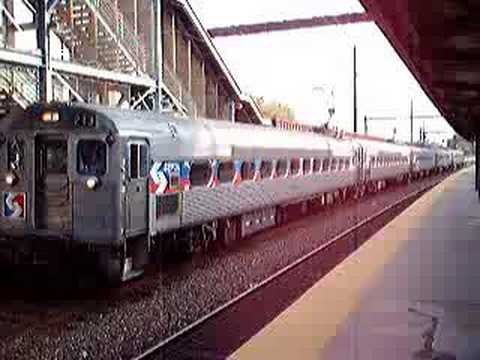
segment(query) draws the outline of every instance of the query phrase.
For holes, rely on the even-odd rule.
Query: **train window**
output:
[[[106,155],[107,147],[105,143],[101,141],[97,140],[79,140],[77,147],[77,170],[80,175],[92,175],[97,176],[104,175],[106,171]]]
[[[129,156],[130,162],[130,178],[133,179],[137,179],[139,176],[138,170],[139,160],[139,153],[138,144],[131,144],[130,147],[130,158]]]
[[[246,161],[242,164],[241,175],[241,176],[243,180],[251,180],[253,179],[255,170],[254,163],[247,161]]]
[[[140,145],[140,167],[139,171],[141,179],[142,178],[148,177],[149,167],[148,148],[145,144],[141,144],[143,145]]]
[[[222,183],[228,183],[232,182],[234,175],[234,169],[233,162],[231,161],[225,161],[220,164],[219,169],[219,181]]]
[[[346,158],[345,161],[345,170],[349,170],[350,168],[350,158]]]
[[[291,166],[290,173],[291,175],[295,175],[299,173],[300,167],[300,159],[296,158],[297,159],[291,159]]]
[[[272,173],[272,162],[268,160],[264,160],[262,161],[261,170],[261,177],[264,179],[269,179]]]
[[[301,164],[302,170],[302,174],[305,175],[310,173],[310,159],[301,159],[300,166]]]
[[[277,177],[283,177],[285,176],[287,172],[287,168],[288,164],[286,160],[284,159],[279,159],[277,162],[277,167],[276,169]]]
[[[332,158],[330,164],[330,171],[334,172],[335,171],[337,170],[338,161],[337,158]]]
[[[149,164],[148,149],[147,145],[143,144],[130,144],[130,151],[129,155],[130,163],[130,179],[144,178],[148,176],[149,168]]]
[[[43,143],[43,152],[44,170],[49,174],[67,174],[67,145],[66,141],[58,140],[52,140]]]
[[[313,159],[313,173],[317,173],[321,171],[321,163],[322,165],[321,159]]]
[[[326,159],[323,159],[322,166],[322,172],[327,172],[329,169],[330,163],[328,158],[324,158]]]
[[[202,186],[206,186],[209,182],[211,177],[211,167],[209,161],[197,161],[192,163],[190,174],[190,182],[192,187]]]

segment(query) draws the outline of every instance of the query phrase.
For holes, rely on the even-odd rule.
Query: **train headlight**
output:
[[[59,113],[57,112],[47,111],[42,114],[41,119],[44,122],[58,122],[60,119]]]
[[[11,186],[14,185],[17,179],[14,173],[8,173],[5,177],[5,181],[7,184]]]
[[[99,181],[97,177],[91,177],[87,179],[86,184],[87,188],[91,190],[94,190],[98,185]]]

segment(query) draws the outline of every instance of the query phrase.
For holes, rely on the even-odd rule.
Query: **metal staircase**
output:
[[[55,7],[52,19],[55,26],[55,32],[64,43],[72,52],[75,60],[86,65],[105,68],[109,70],[141,74],[146,72],[148,59],[147,49],[140,36],[135,33],[133,25],[129,23],[117,6],[115,0],[61,0]],[[163,72],[165,84],[161,92],[171,99],[172,107],[183,113],[197,116],[197,106],[191,94],[181,82],[178,77],[165,62]]]
[[[140,74],[145,73],[147,64],[146,49],[143,45],[139,36],[133,33],[133,28],[126,20],[121,12],[108,0],[61,0],[54,9],[52,16],[55,32],[64,43],[72,52],[75,61],[92,66],[99,66],[108,70]]]
[[[140,37],[118,7],[116,0],[59,0],[52,11],[52,29],[66,48],[70,50],[73,61],[85,65],[117,72],[139,75],[144,75],[148,72],[149,56],[147,48]],[[24,108],[30,104],[38,100],[38,80],[35,72],[7,67],[0,70],[0,97],[4,95]],[[197,105],[191,93],[168,64],[164,63],[163,73],[164,83],[161,90],[162,102],[169,109],[193,116],[197,116]],[[135,108],[153,108],[154,96],[150,89],[132,89],[132,93],[138,91],[138,95],[129,103]],[[78,83],[65,77],[61,82],[54,82],[56,95],[62,93],[60,87],[67,88],[77,98],[84,92],[78,87]],[[35,0],[22,0],[32,12],[36,12],[37,5]],[[0,100],[0,116],[2,110]]]

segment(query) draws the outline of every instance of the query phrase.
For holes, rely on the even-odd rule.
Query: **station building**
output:
[[[0,88],[2,112],[7,112],[9,107],[14,105],[24,107],[36,101],[79,101],[140,110],[154,110],[158,108],[195,119],[203,117],[249,123],[261,123],[262,117],[259,109],[252,99],[244,94],[216,48],[208,32],[187,0],[1,0],[0,35]]]

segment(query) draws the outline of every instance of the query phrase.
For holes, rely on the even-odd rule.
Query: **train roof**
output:
[[[410,154],[411,147],[407,145],[396,144],[383,141],[364,139],[355,139],[354,142],[355,142],[367,150],[368,154],[372,156],[393,155],[397,155],[406,156]]]
[[[363,139],[338,139],[311,132],[295,132],[264,126],[245,124],[235,124],[225,121],[198,119],[178,118],[171,115],[122,109],[79,103],[57,103],[55,104],[36,104],[24,111],[11,113],[0,122],[0,132],[6,132],[10,130],[42,128],[54,126],[65,131],[77,130],[74,125],[75,119],[79,114],[86,114],[95,118],[96,129],[119,135],[120,137],[145,138],[150,142],[152,156],[156,159],[227,158],[250,159],[254,157],[296,157],[352,156],[357,146],[362,146],[373,156],[398,154],[405,155],[412,151],[417,154],[434,153],[434,149]],[[45,111],[59,111],[61,119],[58,124],[47,124],[34,120]]]
[[[233,157],[241,159],[249,159],[255,157],[279,157],[296,156],[301,157],[342,156],[353,156],[355,144],[351,141],[333,139],[322,135],[311,133],[292,132],[264,126],[245,124],[235,124],[225,121],[198,119],[178,118],[170,115],[153,112],[136,111],[79,103],[66,104],[59,103],[46,105],[37,104],[26,110],[22,117],[24,126],[31,127],[34,122],[44,127],[50,125],[32,121],[32,115],[37,116],[46,111],[59,111],[61,120],[58,125],[64,124],[66,130],[70,126],[73,130],[74,118],[80,114],[87,114],[95,117],[96,128],[122,137],[139,138],[146,138],[150,142],[152,157],[156,159],[165,159],[218,158]],[[21,127],[22,120],[14,126]]]
[[[292,152],[301,157],[317,156],[322,155],[329,156],[333,151],[339,156],[352,156],[352,143],[336,141],[324,136],[306,133],[294,133],[269,127],[247,124],[235,124],[227,121],[200,119],[179,118],[169,115],[152,112],[142,112],[130,110],[115,109],[92,105],[80,104],[79,108],[92,110],[102,114],[114,124],[120,136],[139,137],[148,138],[152,144],[152,153],[158,152],[158,158],[170,158],[174,156],[178,158],[188,158],[203,157],[207,158],[218,157],[253,158],[253,154],[268,157],[278,157],[291,156]]]

